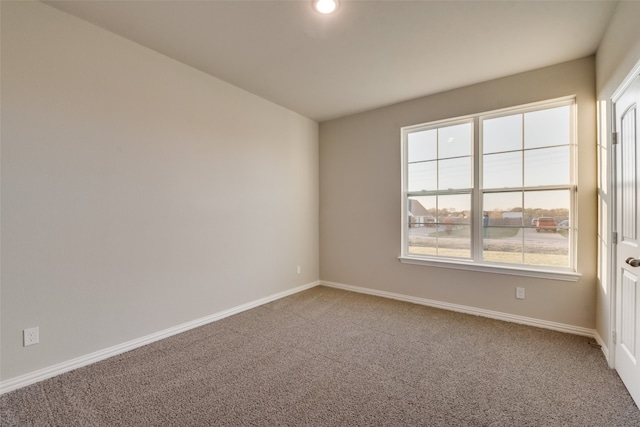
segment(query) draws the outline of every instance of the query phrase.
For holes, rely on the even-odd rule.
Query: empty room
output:
[[[0,1],[0,426],[301,426],[640,426],[640,223],[639,206],[640,1],[577,0],[435,1],[283,0]]]

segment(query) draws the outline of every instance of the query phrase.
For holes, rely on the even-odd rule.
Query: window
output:
[[[402,128],[403,160],[403,235],[401,260],[405,261],[450,266],[475,266],[512,273],[516,270],[575,273],[575,212],[574,151],[575,143],[574,120],[575,100],[564,99],[460,118]]]

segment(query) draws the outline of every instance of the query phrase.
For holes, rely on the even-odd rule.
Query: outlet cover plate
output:
[[[34,327],[32,328],[28,328],[23,331],[23,335],[24,345],[25,347],[39,343],[39,329],[38,327]]]

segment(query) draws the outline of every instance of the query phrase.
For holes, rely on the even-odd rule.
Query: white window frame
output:
[[[399,259],[402,263],[523,276],[576,282],[581,276],[577,271],[577,199],[577,139],[576,124],[577,106],[575,96],[566,97],[465,116],[408,126],[401,128],[402,176],[401,183],[402,205],[401,234],[401,254]],[[535,190],[566,189],[570,190],[570,216],[569,267],[552,267],[521,264],[512,264],[494,263],[482,260],[482,196],[485,192],[481,187],[482,165],[482,124],[484,120],[567,105],[571,106],[570,125],[570,184],[565,186],[526,187],[528,191]],[[471,122],[474,142],[471,150],[472,162],[471,215],[471,259],[438,256],[410,254],[408,237],[409,225],[408,198],[411,197],[408,189],[408,135],[414,132]],[[490,190],[489,192],[509,192],[506,190]],[[469,193],[465,189],[457,193]],[[523,187],[515,190],[525,191]]]

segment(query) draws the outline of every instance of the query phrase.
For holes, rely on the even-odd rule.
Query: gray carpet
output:
[[[43,382],[0,396],[0,424],[4,426],[410,426],[640,426],[640,414],[616,373],[608,368],[600,350],[589,345],[587,338],[323,287],[317,287]]]

